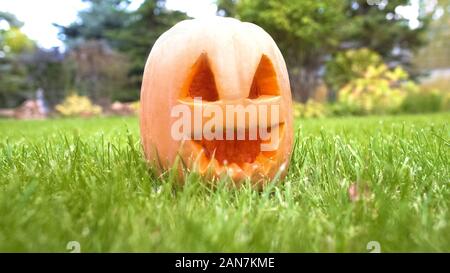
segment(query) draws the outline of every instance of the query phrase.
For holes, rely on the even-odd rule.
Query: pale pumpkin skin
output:
[[[154,45],[146,62],[141,91],[140,129],[142,143],[147,160],[163,169],[172,167],[178,155],[188,169],[198,171],[204,175],[220,176],[226,174],[237,182],[247,178],[256,183],[268,181],[278,173],[285,174],[290,159],[293,143],[293,131],[292,100],[287,69],[282,55],[273,39],[259,26],[230,18],[212,17],[205,19],[195,19],[182,21],[160,36]],[[267,157],[259,155],[257,161],[239,166],[235,164],[223,165],[216,160],[205,157],[201,147],[190,140],[176,142],[171,135],[171,127],[177,118],[171,117],[171,108],[183,102],[193,108],[198,107],[191,101],[181,98],[187,83],[193,76],[193,69],[201,56],[206,56],[215,81],[218,97],[217,101],[207,102],[203,101],[203,108],[207,107],[209,103],[222,106],[229,104],[264,104],[268,105],[275,104],[280,105],[280,119],[283,127],[277,149]],[[264,54],[272,64],[279,90],[279,95],[270,97],[248,98],[255,74]]]

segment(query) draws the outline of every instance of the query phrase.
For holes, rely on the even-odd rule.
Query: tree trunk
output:
[[[320,83],[320,79],[318,75],[318,69],[310,68],[301,68],[299,69],[294,69],[290,74],[290,78],[292,90],[293,99],[301,102],[305,102],[314,95],[314,92]]]

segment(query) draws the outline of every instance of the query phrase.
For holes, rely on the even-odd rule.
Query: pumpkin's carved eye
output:
[[[209,62],[206,54],[202,54],[196,62],[191,72],[191,74],[187,82],[187,87],[184,95],[191,98],[200,97],[205,101],[217,101],[219,97],[216,86],[214,76],[211,70]]]
[[[262,55],[260,62],[254,76],[252,84],[248,98],[255,99],[261,96],[276,96],[280,95],[279,87],[277,80],[277,76],[272,63],[266,55]]]

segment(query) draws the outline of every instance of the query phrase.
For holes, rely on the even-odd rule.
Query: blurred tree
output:
[[[108,106],[115,97],[126,91],[128,64],[127,57],[111,48],[105,41],[91,40],[78,45],[71,50],[68,57],[68,61],[73,65],[74,73],[74,87],[83,95],[88,95],[94,102],[103,106]]]
[[[344,26],[348,23],[345,14],[345,2],[338,0],[323,1],[269,0],[239,0],[236,7],[237,15],[242,20],[256,23],[270,33],[279,46],[284,55],[289,68],[293,97],[298,100],[306,101],[313,91],[319,85],[319,70],[324,61],[324,57],[338,48],[347,28],[337,26]]]
[[[127,8],[131,1],[127,0],[84,0],[90,3],[90,7],[79,13],[79,19],[75,22],[66,27],[60,25],[61,34],[62,38],[70,48],[74,47],[84,41],[95,40],[105,41],[112,48],[127,55],[131,65],[127,66],[129,70],[124,72],[129,77],[129,92],[122,92],[119,94],[112,93],[111,96],[118,99],[128,101],[138,99],[142,75],[146,60],[151,48],[158,37],[177,22],[187,18],[185,14],[181,12],[167,10],[165,7],[165,0],[145,0],[138,9],[130,12]],[[91,80],[90,84],[94,84]]]
[[[2,46],[1,50],[6,54],[19,54],[23,52],[27,52],[32,51],[35,47],[35,43],[26,36],[18,27],[12,27],[8,30],[3,32],[1,40]]]
[[[217,0],[217,15],[221,16],[232,17],[236,17],[236,0]]]
[[[129,0],[82,0],[90,4],[88,8],[79,12],[78,15],[78,20],[67,26],[55,25],[60,28],[60,38],[70,47],[76,46],[79,43],[89,40],[99,40],[108,39],[107,36],[108,31],[119,29],[123,27],[129,15],[126,9],[131,1]],[[113,41],[109,40],[110,44]]]
[[[8,26],[11,27],[21,28],[23,26],[23,22],[19,21],[13,14],[6,12],[4,12],[0,11],[0,22],[4,21],[7,22]],[[0,30],[1,32],[1,28]]]
[[[20,102],[24,100],[28,97],[30,89],[29,83],[27,80],[27,70],[25,65],[17,58],[10,56],[6,57],[0,57],[0,107],[13,107],[17,106]]]
[[[428,24],[429,16],[425,15],[419,16],[419,24],[415,29],[410,28],[408,19],[400,16],[398,8],[408,5],[409,0],[347,0],[343,1],[287,0],[278,1],[274,0],[218,0],[218,14],[235,16],[242,20],[256,23],[269,32],[277,43],[284,55],[289,68],[291,82],[294,98],[305,102],[319,84],[324,72],[323,65],[326,60],[338,52],[352,48],[366,47],[377,52],[388,62],[394,65],[399,64],[407,66],[410,62],[411,51],[415,50],[424,43],[424,32]]]
[[[35,43],[26,36],[19,28],[23,25],[14,15],[0,11],[0,21],[1,25],[6,25],[5,28],[0,29],[0,107],[16,107],[21,101],[30,96],[30,86],[27,80],[27,68],[23,61],[23,54],[31,52],[35,49]],[[6,24],[1,23],[6,21]]]
[[[40,88],[44,91],[45,101],[51,106],[53,106],[64,98],[66,90],[70,87],[71,75],[70,67],[65,59],[65,55],[60,52],[58,48],[54,48],[49,50],[39,48],[32,53],[26,54],[23,56],[23,60],[27,66],[29,84],[32,88],[32,90],[36,90]]]
[[[334,90],[339,90],[346,84],[355,78],[362,77],[369,66],[380,66],[383,62],[381,56],[377,53],[367,48],[361,48],[359,49],[350,49],[346,51],[339,52],[331,59],[326,64],[326,69],[325,82]]]
[[[178,11],[173,11],[166,9],[164,0],[145,0],[138,9],[130,14],[129,19],[123,28],[108,32],[108,39],[112,40],[114,45],[122,52],[126,53],[130,59],[131,63],[131,68],[129,72],[131,83],[135,90],[139,90],[141,84],[142,76],[146,60],[151,49],[157,38],[164,32],[178,22],[187,18],[186,14]],[[139,92],[135,92],[135,99],[139,98]]]
[[[392,65],[402,65],[406,68],[410,68],[412,52],[424,45],[426,41],[425,33],[431,17],[425,13],[416,18],[419,20],[418,25],[413,28],[409,25],[409,18],[406,18],[399,13],[400,8],[408,6],[411,0],[351,0],[347,1],[347,14],[354,27],[342,45],[345,50],[348,46],[355,47],[366,47],[371,49],[383,56],[384,60]]]
[[[428,70],[431,69],[446,69],[450,68],[450,0],[438,0],[438,4],[433,14],[433,19],[430,24],[429,30],[427,33],[427,38],[428,44],[418,52],[414,62],[420,69]]]

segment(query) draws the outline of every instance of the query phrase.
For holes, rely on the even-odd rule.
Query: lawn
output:
[[[258,191],[246,185],[239,189],[227,186],[228,180],[219,181],[216,188],[207,187],[196,174],[189,174],[184,187],[177,186],[170,172],[159,176],[146,165],[140,148],[137,118],[60,119],[41,121],[0,120],[0,251],[68,252],[65,247],[69,241],[79,241],[82,252],[121,252],[125,251],[176,252],[184,251],[205,252],[215,251],[236,252],[367,252],[367,242],[379,241],[382,252],[401,251],[450,251],[450,113],[415,116],[340,118],[297,120],[297,141],[288,175],[283,181],[274,180],[264,191]],[[349,187],[359,188],[359,193],[349,198]]]

